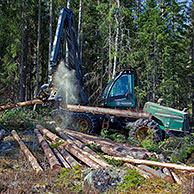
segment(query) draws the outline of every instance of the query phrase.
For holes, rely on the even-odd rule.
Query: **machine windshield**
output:
[[[106,96],[110,87],[114,81],[116,79],[112,79],[108,84],[104,90],[103,95],[102,93],[102,98],[106,98]]]
[[[132,94],[132,75],[130,74],[123,74],[114,84],[110,92],[109,96],[111,97],[125,95]]]

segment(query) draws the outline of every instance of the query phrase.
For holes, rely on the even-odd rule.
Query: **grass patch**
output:
[[[142,183],[143,185],[143,183],[145,179],[135,170],[128,170],[126,173],[125,177],[124,178],[123,183],[119,184],[117,187],[117,189],[120,191],[124,191],[122,192],[133,189],[137,189]]]
[[[76,165],[75,167],[74,165],[72,169],[62,168],[62,172],[61,173],[58,177],[56,181],[55,186],[62,186],[66,188],[68,190],[75,192],[81,192],[82,190],[81,174],[83,173],[79,165]]]

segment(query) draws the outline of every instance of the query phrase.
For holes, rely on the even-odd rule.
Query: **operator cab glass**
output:
[[[119,76],[119,78],[114,84],[111,90],[110,89],[109,97],[119,96],[124,95],[131,95],[132,93],[132,75],[130,74],[123,74],[123,76],[122,74],[120,78]]]
[[[125,70],[121,72],[116,76],[116,77],[109,82],[104,91],[102,95],[102,101],[104,102],[104,106],[110,107],[113,108],[130,108],[135,107],[135,101],[134,82],[134,72],[130,70]]]

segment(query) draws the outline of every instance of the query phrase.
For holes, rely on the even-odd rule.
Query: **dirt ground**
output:
[[[39,193],[58,194],[69,193],[67,194],[76,193],[82,193],[87,194],[91,193],[95,194],[102,193],[98,190],[92,189],[90,185],[87,185],[82,189],[72,191],[68,186],[64,186],[64,184],[59,185],[57,179],[61,174],[61,169],[50,170],[48,162],[37,139],[32,131],[19,131],[18,134],[22,139],[26,145],[37,159],[40,165],[43,167],[44,171],[37,174],[35,172],[32,168],[30,164],[16,142],[11,135],[6,136],[0,144],[0,150],[5,146],[5,150],[0,152],[0,194],[32,194]],[[190,194],[194,193],[194,179],[192,174],[186,173],[179,173],[179,176],[182,176],[183,185],[165,183],[158,179],[153,179],[145,182],[135,189],[131,188],[126,191],[119,191],[113,188],[110,188],[103,193],[129,193],[138,194],[142,193],[146,194],[151,193],[172,194],[170,193],[179,194]],[[64,183],[71,180],[63,179]]]

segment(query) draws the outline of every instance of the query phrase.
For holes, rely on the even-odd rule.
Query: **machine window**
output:
[[[128,75],[124,74],[126,75],[122,75],[114,84],[111,90],[109,95],[111,96],[109,97],[118,96],[130,94],[132,94],[132,78],[131,76],[133,75],[129,74]]]

